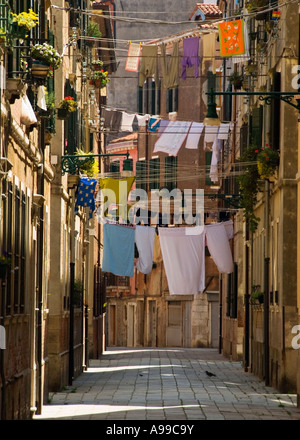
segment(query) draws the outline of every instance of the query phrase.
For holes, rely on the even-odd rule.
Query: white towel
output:
[[[222,222],[205,226],[206,243],[211,256],[217,266],[220,273],[226,273],[228,274],[233,272],[233,261],[232,254],[229,243],[228,235],[225,227]]]
[[[42,109],[43,110],[47,111],[47,106],[45,96],[45,90],[44,86],[39,86],[38,88],[37,99],[37,103],[38,107]]]
[[[146,121],[148,121],[150,117],[150,115],[149,114],[141,115],[136,114],[136,116],[138,123],[139,126],[144,126],[146,125]]]
[[[135,231],[135,241],[139,254],[137,265],[137,269],[143,274],[147,274],[151,273],[153,264],[153,254],[155,234],[155,227],[137,225]]]
[[[223,140],[227,140],[228,138],[230,126],[230,123],[222,123],[219,128],[218,135],[218,139]]]
[[[193,122],[191,126],[190,130],[187,137],[185,148],[190,149],[197,149],[198,147],[199,140],[201,136],[204,127],[203,123]]]
[[[169,288],[170,294],[176,294],[187,295],[196,294],[204,290],[205,284],[205,241],[204,228],[194,227],[180,227],[176,228],[159,228],[159,234],[161,250]],[[197,232],[197,234],[192,234],[192,232]]]
[[[129,114],[125,112],[122,112],[121,129],[121,131],[127,131],[131,132],[133,131],[133,127],[132,126],[135,116],[135,114]]]
[[[219,128],[219,126],[205,126],[205,131],[204,144],[204,148],[205,148],[207,143],[213,143],[215,140],[217,136]]]
[[[177,156],[178,152],[187,136],[189,128],[190,128],[191,122],[181,121],[170,121],[168,125],[162,134],[156,142],[154,148],[154,152],[164,152],[168,154],[173,156]]]

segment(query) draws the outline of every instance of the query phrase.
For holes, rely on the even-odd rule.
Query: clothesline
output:
[[[229,241],[233,236],[233,222],[231,221],[212,223],[203,226],[181,227],[158,227],[138,225],[134,228],[123,225],[118,225],[110,223],[103,223],[103,245],[102,270],[120,276],[134,277],[135,251],[135,245],[138,251],[136,268],[142,273],[149,274],[153,271],[153,260],[161,255],[165,269],[170,295],[191,295],[204,291],[205,285],[205,247],[207,246],[211,256],[220,273],[233,273],[233,259]],[[155,233],[157,228],[158,234]]]

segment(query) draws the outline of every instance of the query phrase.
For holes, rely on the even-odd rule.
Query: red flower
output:
[[[258,153],[259,151],[260,150],[255,150],[255,153]]]

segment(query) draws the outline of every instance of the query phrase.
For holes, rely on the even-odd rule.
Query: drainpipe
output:
[[[74,294],[75,272],[75,190],[74,186],[71,190],[71,221],[70,227],[71,231],[70,244],[70,301],[69,308],[70,306],[69,325],[69,385],[72,385],[74,373]]]
[[[37,385],[38,389],[37,396],[37,414],[42,414],[43,396],[43,390],[42,369],[43,355],[42,351],[43,341],[42,315],[43,311],[43,285],[44,287],[43,279],[44,269],[43,271],[44,263],[44,204],[41,205],[39,217],[40,218],[39,233],[39,245],[38,254],[39,252],[38,260],[39,264],[38,271],[38,275],[37,302],[36,306],[37,310],[37,351]],[[41,123],[39,137],[40,135],[40,144],[42,155],[41,172],[39,178],[39,186],[38,190],[41,195],[44,196],[44,182],[45,174],[44,176],[45,160],[45,140],[44,136],[45,130],[45,122],[42,118]],[[40,31],[41,40],[45,42],[45,2],[42,0],[40,7]]]

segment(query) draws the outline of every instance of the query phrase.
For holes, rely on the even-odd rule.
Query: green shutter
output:
[[[159,158],[154,158],[156,159],[150,159],[149,164],[149,190],[155,189],[159,189],[159,185],[160,167],[160,162]]]
[[[262,135],[263,113],[263,106],[260,106],[260,107],[253,109],[252,113],[250,117],[250,144],[259,147],[263,146],[262,145]]]
[[[137,161],[136,164],[136,188],[144,189],[145,191],[146,187],[145,178],[145,173],[146,165],[145,161]]]
[[[177,157],[171,156],[167,156],[165,159],[165,188],[166,188],[170,191],[176,188],[177,182]]]
[[[110,172],[114,173],[118,173],[120,170],[120,161],[118,160],[116,161],[112,161],[110,164]]]

